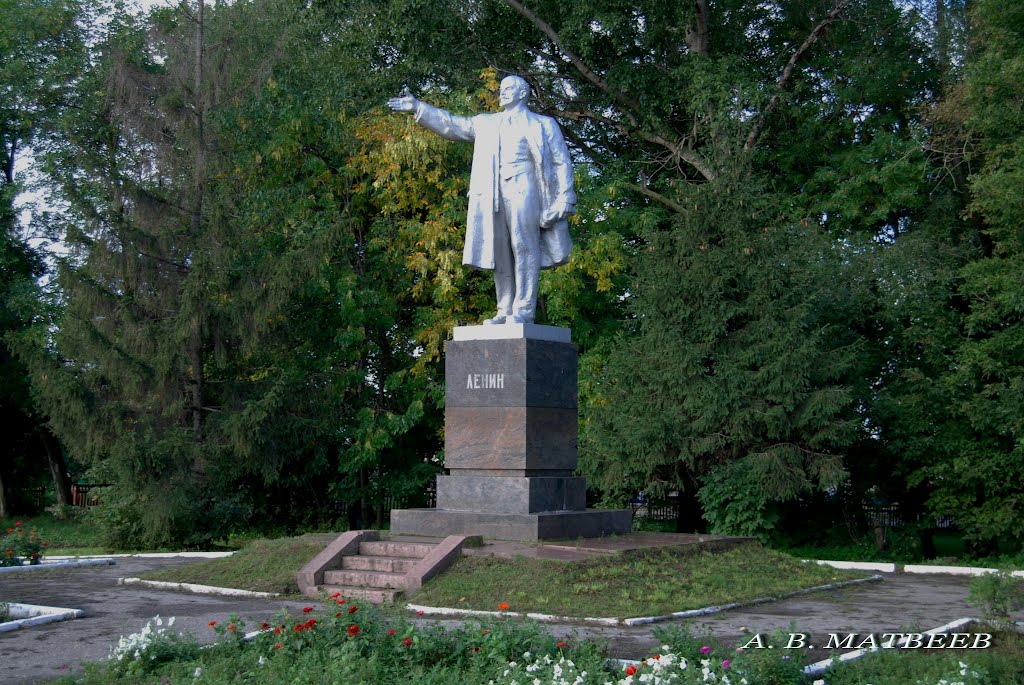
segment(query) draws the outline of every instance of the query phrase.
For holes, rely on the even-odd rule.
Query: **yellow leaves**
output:
[[[267,88],[272,91],[276,91],[278,84],[274,78],[270,77],[267,81]]]

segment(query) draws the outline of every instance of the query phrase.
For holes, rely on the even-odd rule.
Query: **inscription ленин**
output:
[[[499,373],[497,374],[468,374],[466,388],[469,389],[503,389],[504,385],[504,374]]]

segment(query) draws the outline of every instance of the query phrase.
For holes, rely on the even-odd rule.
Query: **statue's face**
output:
[[[507,108],[526,99],[528,95],[527,89],[523,87],[521,82],[511,77],[507,77],[500,83],[499,96],[499,103],[503,108]]]

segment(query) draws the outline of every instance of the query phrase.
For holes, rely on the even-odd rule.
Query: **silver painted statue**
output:
[[[535,320],[539,270],[567,263],[572,245],[566,217],[575,212],[576,199],[571,160],[559,126],[553,118],[531,112],[526,105],[530,92],[528,83],[519,76],[509,76],[501,81],[499,102],[504,111],[496,114],[481,114],[471,117],[458,116],[423,103],[409,93],[387,101],[392,110],[415,113],[416,122],[446,139],[475,143],[469,192],[469,204],[463,263],[476,268],[494,270],[498,313],[485,324],[531,323]]]

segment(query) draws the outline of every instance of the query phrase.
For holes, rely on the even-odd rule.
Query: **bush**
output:
[[[31,565],[37,565],[41,563],[43,550],[46,545],[45,541],[38,535],[36,529],[26,530],[19,520],[13,527],[7,529],[4,538],[0,539],[0,566],[20,566],[27,562]]]
[[[1010,623],[1010,612],[1024,608],[1024,578],[1020,578],[1007,571],[1002,570],[975,577],[970,583],[967,601],[971,605],[982,609],[982,618],[999,623]]]

